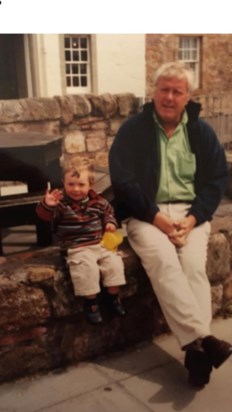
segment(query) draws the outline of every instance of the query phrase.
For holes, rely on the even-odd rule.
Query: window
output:
[[[179,42],[179,60],[182,61],[192,68],[194,72],[195,76],[195,87],[200,87],[200,38],[198,37],[180,37]]]
[[[82,92],[91,92],[90,75],[90,43],[88,35],[65,35],[64,38],[65,62],[65,67],[66,83],[67,91],[71,93]]]

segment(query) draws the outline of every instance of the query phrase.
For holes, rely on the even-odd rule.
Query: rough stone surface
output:
[[[84,95],[76,95],[56,96],[53,98],[39,98],[12,100],[0,100],[0,131],[7,132],[30,132],[35,131],[44,133],[50,135],[56,135],[63,136],[64,140],[63,149],[63,154],[79,154],[84,153],[92,159],[98,158],[98,166],[101,153],[103,153],[110,148],[108,138],[109,136],[112,140],[117,132],[118,128],[127,115],[137,112],[137,98],[131,93],[119,95],[113,95],[106,93],[101,95],[88,94]]]
[[[116,115],[117,111],[117,103],[115,97],[109,94],[110,93],[106,93],[98,96],[90,95],[90,100],[92,104],[92,106],[93,114],[98,116],[99,115],[103,116],[106,120]]]
[[[222,310],[223,291],[223,286],[221,283],[220,285],[214,286],[211,287],[212,303],[212,312],[214,317],[220,314]]]
[[[124,261],[127,284],[121,288],[121,296],[128,315],[123,319],[115,317],[109,314],[103,292],[100,302],[104,322],[96,327],[87,323],[83,315],[82,300],[75,297],[67,268],[64,261],[59,252],[58,247],[51,247],[35,251],[10,256],[0,265],[0,310],[1,314],[0,325],[0,382],[13,380],[19,377],[53,369],[85,360],[117,350],[160,334],[169,330],[151,286],[138,258],[131,248],[125,237],[124,241],[120,248],[120,252]],[[223,213],[219,210],[216,217],[212,222],[213,230],[210,241],[207,269],[211,287],[213,316],[232,316],[232,282],[231,249],[225,233],[215,232],[216,228],[220,231],[220,224],[216,221],[221,218]],[[223,270],[224,262],[230,266],[230,270]],[[229,206],[224,206],[223,210],[230,210]]]
[[[0,131],[7,132],[39,132],[51,135],[56,135],[63,136],[64,140],[63,149],[63,154],[85,154],[93,160],[98,159],[98,166],[101,153],[109,150],[116,134],[122,123],[130,116],[136,113],[140,110],[140,101],[131,93],[121,93],[113,95],[107,93],[100,95],[91,94],[56,96],[52,98],[32,98],[13,100],[0,100]],[[208,112],[214,116],[221,118],[216,119],[218,124],[224,124],[223,137],[226,132],[226,140],[221,142],[228,146],[228,166],[231,162],[231,147],[228,143],[231,139],[232,130],[227,124],[232,124],[232,115],[228,105],[231,100],[226,95],[218,108],[215,102],[212,106],[210,96],[201,94],[195,97],[204,104],[207,102]],[[232,190],[230,180],[228,183],[227,195],[232,197]],[[230,116],[231,122],[226,118],[221,120],[222,115]],[[229,167],[229,172],[231,176],[231,167]],[[105,168],[105,164],[99,165]]]
[[[60,117],[60,108],[55,99],[47,98],[29,98],[31,99],[24,98],[26,99],[0,101],[0,123],[6,123],[31,121],[35,121],[49,119],[55,119]]]
[[[10,280],[8,281],[1,282],[0,297],[0,310],[1,314],[0,325],[1,329],[6,331],[20,328],[26,326],[31,326],[43,323],[51,316],[50,308],[43,290],[20,283],[18,284]]]
[[[136,99],[135,98],[133,94],[129,94],[121,93],[122,94],[117,94],[118,105],[119,107],[119,112],[121,116],[125,116],[125,117],[130,115],[134,112],[137,112],[138,110],[138,100]]]
[[[87,151],[91,153],[92,152],[97,152],[99,149],[102,150],[106,148],[106,135],[104,131],[102,130],[98,130],[87,134],[86,144],[87,146]]]
[[[71,128],[71,129],[67,131],[64,141],[64,151],[68,154],[74,154],[82,152],[86,152],[86,146],[85,137],[83,133],[81,131],[74,127]]]
[[[211,236],[209,243],[209,249],[207,265],[207,271],[209,279],[213,281],[222,280],[226,278],[230,272],[230,258],[231,260],[230,251],[230,246],[227,240],[225,235],[222,233],[216,233]]]

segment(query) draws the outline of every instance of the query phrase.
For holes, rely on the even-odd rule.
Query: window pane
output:
[[[87,61],[88,59],[87,51],[81,51],[81,60],[83,61]]]
[[[195,38],[191,38],[191,46],[192,48],[196,48],[197,46],[197,39]]]
[[[79,70],[78,69],[78,64],[73,64],[72,67],[72,73],[74,74],[78,74]]]
[[[78,48],[79,46],[79,39],[75,37],[73,38],[72,39],[72,48]]]
[[[87,78],[85,76],[81,76],[81,86],[85,87],[86,85],[87,87]]]
[[[65,48],[70,48],[70,38],[69,37],[65,37]]]
[[[189,63],[188,65],[195,73],[196,64],[192,62],[193,63]]]
[[[75,61],[79,61],[79,52],[77,51],[73,51],[73,59],[71,60]]]
[[[70,61],[71,59],[71,55],[70,51],[67,51],[66,49],[65,54],[65,59],[66,61]]]
[[[87,65],[85,64],[81,64],[80,66],[80,70],[81,74],[87,74]]]
[[[66,64],[66,74],[70,74],[70,65],[68,64]]]
[[[179,55],[179,60],[183,60],[183,50],[180,49],[179,52],[178,57]]]
[[[79,85],[79,79],[76,75],[74,78],[73,76],[73,86],[78,87]]]
[[[87,38],[82,37],[80,40],[80,46],[81,48],[85,48],[86,50],[87,46]]]
[[[66,80],[67,87],[70,87],[71,85],[71,79],[69,75],[68,77],[67,75]]]
[[[197,50],[192,50],[191,55],[191,59],[193,60],[197,60]]]

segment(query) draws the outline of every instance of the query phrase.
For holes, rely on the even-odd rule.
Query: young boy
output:
[[[125,311],[120,301],[119,294],[119,286],[125,284],[124,268],[122,258],[117,254],[102,247],[101,243],[102,237],[105,231],[114,232],[117,227],[113,209],[109,203],[92,189],[94,181],[94,170],[88,159],[84,159],[76,161],[63,163],[63,190],[56,189],[52,190],[47,190],[44,197],[38,205],[36,210],[39,217],[44,220],[49,221],[55,221],[57,228],[57,236],[61,250],[65,251],[66,258],[69,268],[75,295],[84,297],[84,311],[88,320],[94,324],[102,322],[102,319],[98,304],[97,295],[100,291],[100,277],[107,292],[107,301],[111,310],[116,314],[121,316],[125,316]]]

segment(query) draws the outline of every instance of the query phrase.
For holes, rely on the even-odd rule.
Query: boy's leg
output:
[[[121,256],[115,252],[110,251],[102,247],[101,248],[101,254],[100,258],[98,262],[102,277],[102,282],[103,286],[108,287],[112,287],[116,286],[123,285],[126,283],[124,271],[124,266],[123,261]]]
[[[71,279],[73,284],[74,290],[75,295],[80,296],[84,296],[95,295],[100,292],[100,274],[99,267],[97,263],[97,257],[95,245],[93,246],[68,249],[67,254],[67,261],[69,268]]]
[[[85,248],[69,249],[67,255],[67,261],[69,268],[70,274],[72,281],[75,295],[84,297],[84,311],[87,318],[91,323],[96,324],[101,323],[102,319],[99,308],[98,304],[97,295],[100,291],[100,273],[99,268],[97,262],[98,254],[95,245]]]
[[[120,316],[125,316],[126,312],[122,305],[119,294],[120,292],[120,286],[126,283],[124,272],[124,267],[123,262],[121,256],[114,252],[106,250],[107,249],[103,248],[102,249],[101,259],[99,259],[99,265],[102,276],[102,282],[103,286],[107,288],[107,302],[112,311],[116,314]]]

